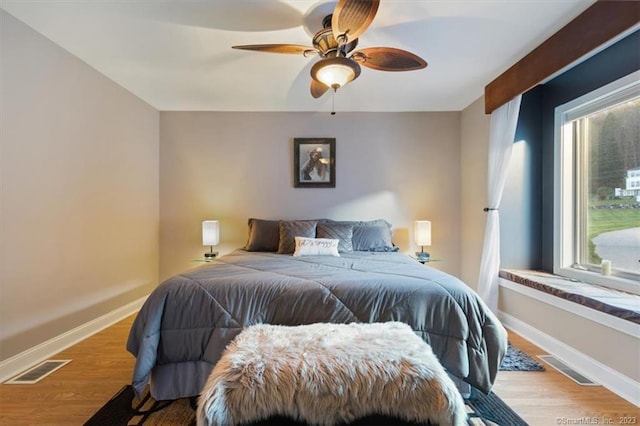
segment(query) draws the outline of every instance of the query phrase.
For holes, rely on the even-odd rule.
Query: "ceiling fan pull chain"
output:
[[[336,114],[335,109],[335,97],[336,91],[334,88],[334,91],[332,93],[332,108],[331,115],[335,115]]]

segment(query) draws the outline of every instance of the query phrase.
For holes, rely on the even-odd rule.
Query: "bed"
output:
[[[213,261],[172,277],[158,286],[148,298],[134,320],[126,347],[136,358],[132,381],[135,391],[140,395],[150,383],[150,393],[157,400],[168,400],[198,395],[225,348],[245,327],[256,324],[295,325],[318,323],[382,322],[399,321],[408,324],[419,337],[429,344],[448,373],[485,392],[491,389],[507,345],[506,331],[475,293],[456,277],[421,264],[408,256],[397,252],[391,241],[390,225],[384,220],[336,222],[325,219],[304,221],[270,221],[250,218],[248,245]]]

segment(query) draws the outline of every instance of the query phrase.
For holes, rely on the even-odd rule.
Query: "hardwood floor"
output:
[[[70,363],[34,385],[0,385],[0,425],[81,425],[87,420],[118,391],[126,384],[130,383],[135,359],[126,351],[125,346],[129,329],[133,320],[132,316],[56,355],[51,359],[72,359]]]
[[[535,357],[548,353],[509,330],[509,339],[513,345],[541,362],[546,368],[546,372],[500,372],[493,391],[531,425],[595,424],[602,425],[640,424],[640,408],[621,398],[612,392],[601,386],[581,386]]]
[[[81,425],[111,397],[126,384],[130,382],[134,359],[124,348],[133,315],[57,355],[52,359],[73,359],[70,363],[35,385],[0,385],[0,425]],[[638,424],[640,420],[640,409],[602,387],[584,387],[578,385],[560,373],[549,367],[546,372],[501,372],[493,390],[531,425],[584,424],[624,424]],[[543,354],[542,350],[510,331],[510,339],[513,345],[533,356]]]

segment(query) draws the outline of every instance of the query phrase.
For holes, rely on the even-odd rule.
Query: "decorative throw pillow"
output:
[[[313,221],[280,221],[279,228],[279,244],[277,253],[282,254],[290,254],[294,252],[295,248],[295,237],[297,236],[311,238],[315,238],[317,221]]]
[[[250,251],[268,251],[275,252],[278,250],[279,242],[279,230],[280,220],[267,220],[252,218],[248,219],[248,226],[249,232],[247,244],[245,246],[245,250]]]
[[[387,226],[388,229],[391,229],[392,225],[387,221],[383,219],[378,219],[366,221],[337,221],[330,219],[324,219],[323,221],[327,223],[340,224],[346,224],[354,226]]]
[[[353,232],[353,225],[347,224],[323,222],[324,223],[318,223],[316,231],[316,237],[318,238],[339,239],[338,252],[352,252],[353,250],[352,242]]]
[[[310,238],[295,236],[295,250],[292,256],[328,255],[338,257],[340,256],[338,252],[339,240],[337,239],[315,238]]]
[[[354,251],[398,251],[398,248],[394,246],[391,240],[391,231],[389,227],[385,225],[362,225],[353,227],[353,234],[352,243]]]

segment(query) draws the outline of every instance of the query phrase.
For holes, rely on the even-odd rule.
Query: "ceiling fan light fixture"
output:
[[[372,47],[354,51],[358,43],[358,37],[365,32],[372,22],[377,12],[380,0],[338,0],[333,8],[333,12],[325,16],[322,22],[323,28],[313,35],[313,47],[295,44],[262,44],[235,46],[232,48],[252,51],[287,54],[301,54],[306,57],[316,55],[322,57],[311,67],[310,95],[316,99],[322,96],[330,89],[337,90],[360,76],[361,67],[382,71],[409,71],[422,69],[427,66],[426,61],[413,53],[392,47]],[[314,8],[310,16],[321,8]],[[326,13],[323,6],[321,12]]]
[[[323,59],[315,63],[311,69],[311,74],[312,78],[324,84],[329,87],[336,89],[343,86],[357,78],[361,71],[360,66],[358,63],[350,59],[342,57],[335,57],[333,58]]]

